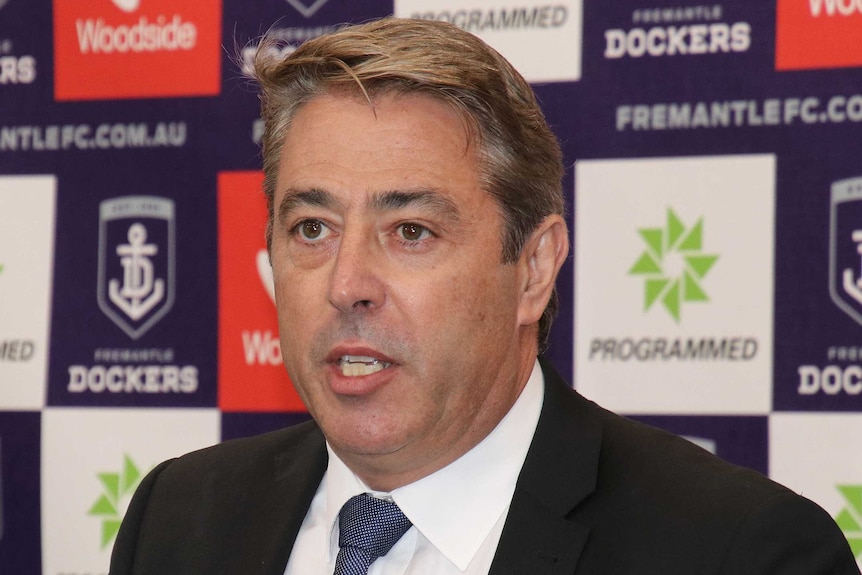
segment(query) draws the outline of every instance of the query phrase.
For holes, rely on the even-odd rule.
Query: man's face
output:
[[[283,358],[291,379],[336,452],[372,487],[390,489],[421,477],[453,461],[487,435],[511,407],[529,375],[535,353],[535,332],[521,328],[525,264],[501,264],[501,219],[497,204],[479,185],[475,149],[469,144],[465,124],[449,106],[422,95],[380,95],[371,105],[350,94],[325,94],[316,97],[299,110],[284,140],[274,201],[272,256]]]

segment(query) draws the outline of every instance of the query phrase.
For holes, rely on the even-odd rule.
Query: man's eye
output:
[[[297,234],[304,240],[310,241],[322,239],[328,235],[328,228],[324,223],[318,220],[302,220],[294,229]]]
[[[423,226],[412,223],[406,223],[399,226],[400,235],[407,241],[417,241],[425,239],[431,235],[429,230]]]

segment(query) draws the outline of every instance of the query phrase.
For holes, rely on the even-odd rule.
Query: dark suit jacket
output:
[[[731,466],[686,441],[607,412],[570,389],[551,369],[545,367],[546,391],[541,417],[521,474],[491,570],[492,574],[698,575],[859,574],[856,563],[841,532],[823,509],[752,471]],[[144,479],[134,497],[117,538],[111,562],[111,575],[282,575],[298,531],[327,464],[324,439],[314,421],[257,437],[231,441],[160,464]]]

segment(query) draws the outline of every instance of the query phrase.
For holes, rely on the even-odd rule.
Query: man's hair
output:
[[[339,90],[352,90],[372,103],[377,94],[423,94],[452,106],[464,120],[470,138],[476,145],[480,186],[496,200],[502,217],[502,262],[515,263],[529,235],[549,214],[564,214],[562,154],[557,140],[550,129],[527,81],[497,52],[475,36],[442,21],[386,18],[359,25],[352,25],[308,41],[283,58],[277,39],[264,37],[254,59],[254,76],[261,88],[261,114],[264,124],[262,143],[264,187],[269,213],[266,245],[271,246],[275,188],[282,145],[291,122],[301,106],[318,95]],[[556,289],[538,325],[539,348],[544,348],[557,306]]]

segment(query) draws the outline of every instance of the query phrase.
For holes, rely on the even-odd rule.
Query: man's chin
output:
[[[389,433],[377,433],[359,430],[340,430],[329,433],[324,428],[324,434],[332,447],[339,456],[346,461],[353,459],[364,459],[370,461],[383,459],[397,454],[404,449],[406,442],[402,437]]]

